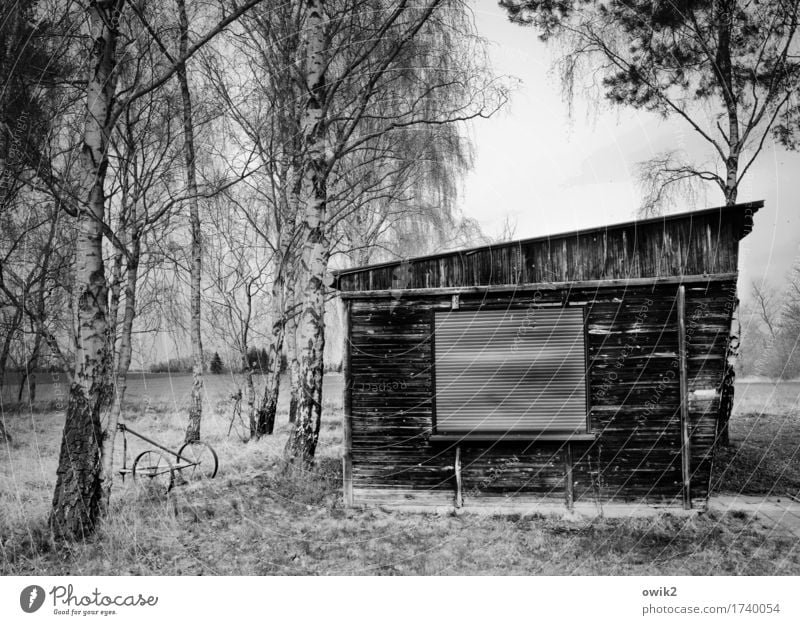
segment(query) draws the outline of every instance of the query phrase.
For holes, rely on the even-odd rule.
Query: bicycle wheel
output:
[[[192,478],[209,479],[215,477],[218,469],[218,459],[217,455],[211,446],[207,443],[198,440],[185,443],[179,450],[179,469],[184,477],[188,479]]]
[[[134,482],[140,487],[160,493],[168,493],[174,485],[174,471],[172,463],[166,455],[158,451],[147,450],[138,455],[134,462],[132,471]]]

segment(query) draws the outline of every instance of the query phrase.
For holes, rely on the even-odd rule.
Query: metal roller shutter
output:
[[[501,310],[435,312],[434,321],[436,430],[441,433],[488,432],[586,432],[587,409],[585,377],[586,373],[583,308],[574,307]]]

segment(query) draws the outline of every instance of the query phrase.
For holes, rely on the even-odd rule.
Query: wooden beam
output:
[[[351,373],[351,330],[350,313],[351,303],[343,300],[342,311],[342,317],[344,333],[344,341],[342,361],[342,369],[344,385],[343,394],[343,491],[344,504],[347,508],[353,506],[352,453],[352,391],[353,387]]]
[[[340,291],[339,296],[344,299],[396,298],[400,292],[403,297],[426,296],[445,296],[472,294],[501,293],[509,292],[522,294],[527,292],[546,291],[554,291],[566,289],[606,288],[686,284],[706,284],[712,282],[734,280],[738,279],[738,273],[715,274],[643,278],[615,279],[560,282],[532,283],[500,285],[429,288],[368,290],[362,291]]]
[[[686,331],[685,310],[686,306],[685,299],[685,285],[678,286],[677,299],[679,363],[680,398],[681,459],[683,489],[683,504],[685,509],[691,509],[691,445],[689,424],[689,404],[687,358]]]
[[[598,434],[590,433],[521,433],[488,432],[482,433],[447,434],[431,434],[428,440],[432,443],[485,442],[499,443],[514,442],[522,442],[527,443],[531,442],[594,441]]]
[[[573,463],[572,444],[567,442],[565,446],[564,456],[565,462],[565,496],[566,506],[568,510],[572,510],[574,503]]]
[[[456,485],[455,507],[460,509],[463,505],[462,490],[461,460],[461,446],[457,444],[455,452],[455,460],[454,465]]]

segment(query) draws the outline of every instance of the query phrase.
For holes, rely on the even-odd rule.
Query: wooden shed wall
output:
[[[365,291],[498,285],[700,275],[732,273],[737,271],[738,241],[752,228],[752,215],[763,204],[759,202],[703,211],[692,214],[618,225],[597,229],[496,245],[341,272],[336,279],[336,288],[342,291]]]
[[[654,284],[645,286],[621,286],[461,296],[460,309],[471,310],[492,307],[521,307],[558,302],[587,307],[587,343],[590,390],[590,424],[597,438],[590,442],[461,442],[462,491],[465,504],[496,501],[498,497],[564,499],[569,478],[575,500],[673,502],[681,499],[680,388],[678,368],[677,284]],[[348,299],[350,332],[348,398],[352,490],[354,503],[386,502],[452,504],[455,490],[455,443],[431,442],[434,405],[432,355],[432,310],[450,310],[451,296],[400,297]],[[735,278],[707,280],[686,278],[686,325],[689,391],[713,391],[689,396],[692,498],[704,498],[708,488],[724,363],[735,293]],[[720,254],[714,271],[735,268],[735,255]]]

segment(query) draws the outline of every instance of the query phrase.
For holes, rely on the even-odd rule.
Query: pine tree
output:
[[[563,46],[559,67],[568,99],[577,93],[578,81],[585,78],[611,103],[682,120],[708,147],[706,158],[695,160],[675,149],[658,155],[638,165],[644,193],[642,213],[658,213],[668,207],[671,190],[689,181],[700,180],[717,185],[728,205],[736,203],[740,182],[771,139],[790,149],[800,148],[796,91],[800,78],[800,63],[796,51],[800,33],[800,0],[784,0],[780,2],[745,2],[741,0],[612,0],[608,2],[589,3],[578,0],[551,2],[544,0],[500,0],[514,22],[534,27],[542,40]]]

